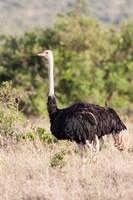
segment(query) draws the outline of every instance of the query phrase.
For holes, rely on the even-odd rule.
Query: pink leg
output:
[[[82,154],[85,150],[85,145],[84,147],[83,143],[76,143],[78,147],[78,148]]]

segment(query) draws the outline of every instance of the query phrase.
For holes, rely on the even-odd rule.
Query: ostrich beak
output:
[[[40,53],[36,54],[39,56],[43,56],[43,53],[42,52]]]

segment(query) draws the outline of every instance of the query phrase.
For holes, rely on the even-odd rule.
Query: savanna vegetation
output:
[[[51,49],[54,51],[55,65],[54,71],[55,77],[55,89],[57,98],[60,104],[70,104],[74,101],[78,101],[83,100],[104,105],[106,99],[109,105],[122,110],[132,110],[133,92],[132,93],[133,84],[133,41],[132,37],[133,33],[133,21],[122,22],[117,30],[108,28],[105,28],[96,21],[88,16],[82,15],[79,16],[78,7],[77,10],[68,14],[67,17],[59,16],[57,21],[53,28],[45,30],[38,29],[33,32],[26,32],[23,37],[1,36],[0,39],[0,82],[8,81],[12,81],[13,87],[25,91],[29,97],[30,103],[26,110],[29,113],[39,113],[43,111],[46,103],[47,90],[48,86],[47,75],[47,67],[44,59],[41,59],[35,55],[44,49]]]
[[[43,118],[47,119],[47,113],[46,108],[48,85],[46,60],[36,56],[37,53],[45,49],[52,49],[54,53],[55,63],[54,71],[55,79],[55,91],[57,98],[58,104],[63,107],[77,101],[84,101],[104,105],[106,100],[109,106],[113,106],[117,111],[122,113],[126,124],[129,128],[129,132],[133,131],[131,124],[124,116],[133,110],[133,21],[122,21],[117,29],[109,28],[105,27],[89,16],[84,14],[82,5],[78,4],[74,11],[67,14],[67,16],[59,15],[54,26],[45,30],[37,29],[31,32],[27,32],[22,36],[17,37],[2,35],[0,37],[0,143],[0,199],[23,199],[27,200],[64,199],[80,200],[85,199],[109,199],[132,199],[133,161],[132,157],[133,149],[132,144],[133,138],[130,132],[130,144],[128,150],[123,153],[118,152],[110,142],[104,144],[103,151],[99,155],[97,163],[93,163],[89,156],[86,157],[87,163],[82,163],[78,150],[72,147],[71,143],[65,141],[61,142],[57,141],[49,132],[49,124],[44,120],[42,127],[39,120],[36,124],[28,120],[32,115],[37,119]]]
[[[112,25],[118,25],[121,20],[129,18],[133,19],[133,1],[131,0],[111,0],[113,1],[103,0],[98,1],[96,0],[58,0],[58,2],[55,2],[55,0],[50,0],[46,1],[42,0],[36,1],[38,0],[32,0],[32,4],[29,4],[29,0],[5,0],[0,2],[0,11],[1,15],[0,22],[0,26],[2,26],[1,30],[0,28],[0,33],[7,34],[17,35],[22,34],[26,31],[30,29],[31,30],[36,27],[44,28],[51,27],[54,23],[56,20],[56,15],[59,13],[67,14],[66,13],[71,10],[74,9],[76,2],[81,3],[79,2],[84,3],[86,4],[84,13],[88,13],[88,12],[96,19],[100,21],[105,24]]]

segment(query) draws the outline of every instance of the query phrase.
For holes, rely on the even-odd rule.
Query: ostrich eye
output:
[[[47,50],[45,53],[48,54]]]

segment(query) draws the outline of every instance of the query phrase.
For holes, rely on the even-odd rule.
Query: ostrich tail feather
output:
[[[121,151],[126,149],[128,146],[128,133],[126,128],[125,130],[123,130],[119,133],[115,134],[111,134],[113,135],[114,143],[114,144],[117,148],[117,149]]]

